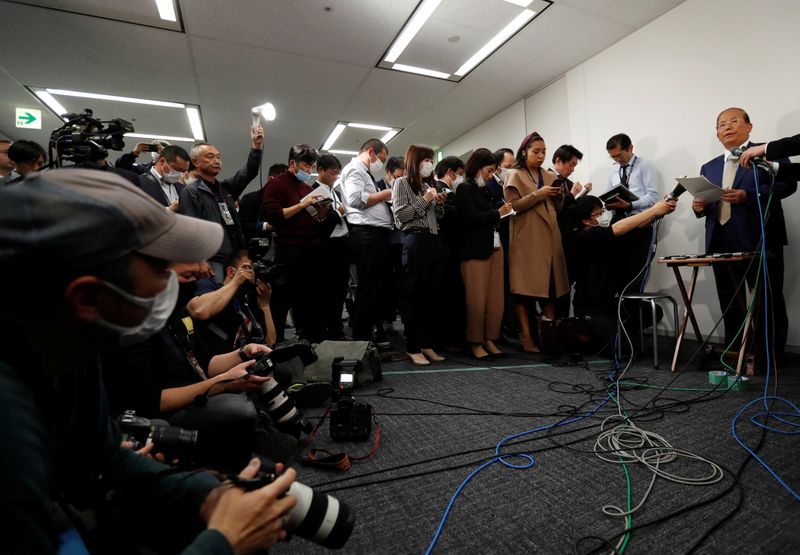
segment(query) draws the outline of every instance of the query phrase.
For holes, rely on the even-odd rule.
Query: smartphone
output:
[[[144,147],[143,151],[146,152],[158,152],[159,145],[153,144],[149,144]]]

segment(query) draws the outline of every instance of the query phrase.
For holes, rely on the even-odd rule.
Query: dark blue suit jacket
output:
[[[731,252],[757,250],[761,234],[756,187],[752,169],[748,170],[738,165],[732,188],[745,190],[747,194],[747,202],[741,204],[731,205],[731,219],[726,226],[732,226],[729,230],[727,250]],[[765,226],[767,249],[788,244],[781,200],[797,191],[797,181],[775,181],[774,192]],[[720,155],[702,166],[700,174],[716,185],[721,187],[724,164],[724,157]],[[708,252],[712,235],[718,223],[717,218],[719,202],[706,204],[704,215],[706,219],[706,252]],[[770,176],[762,170],[758,170],[760,200],[763,211],[769,198]],[[788,159],[779,159],[779,163],[788,162]],[[756,145],[749,142],[748,147]]]

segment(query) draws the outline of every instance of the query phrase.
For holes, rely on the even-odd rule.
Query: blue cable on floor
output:
[[[498,461],[509,468],[520,470],[534,467],[535,461],[533,455],[525,453],[510,455],[501,455],[500,450],[505,443],[516,438],[577,422],[594,414],[614,397],[610,392],[606,398],[587,413],[553,424],[543,426],[523,432],[512,434],[502,439],[496,446],[496,457],[484,463],[470,473],[456,490],[447,506],[436,532],[425,554],[431,554],[444,528],[445,523],[457,498],[471,479],[483,470]],[[527,461],[521,464],[515,464],[506,460],[513,457],[520,457]],[[609,375],[609,379],[613,379],[615,372]]]
[[[749,447],[743,442],[737,433],[737,423],[747,409],[763,400],[764,412],[755,413],[750,419],[753,424],[769,431],[787,435],[794,435],[800,433],[800,422],[789,421],[781,417],[789,417],[800,418],[800,408],[789,400],[782,397],[769,395],[768,391],[772,369],[772,358],[770,350],[769,329],[767,257],[766,256],[764,218],[760,200],[760,190],[757,167],[753,165],[757,205],[760,218],[761,234],[761,260],[763,277],[764,297],[764,315],[765,349],[767,364],[767,369],[762,396],[752,400],[743,406],[732,420],[731,427],[733,437],[754,459],[766,469],[771,476],[797,500],[800,501],[800,495],[790,486],[761,458]],[[785,403],[795,412],[772,412],[769,402]],[[789,431],[776,428],[767,424],[768,418],[773,418],[793,428],[793,430]],[[772,191],[770,191],[770,199],[767,203],[767,209],[771,201]],[[766,421],[760,422],[759,417],[764,417]]]

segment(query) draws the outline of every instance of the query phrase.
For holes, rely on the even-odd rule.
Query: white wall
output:
[[[658,170],[663,193],[673,188],[675,175],[697,175],[701,165],[722,152],[714,131],[716,114],[730,106],[741,106],[749,112],[753,125],[752,140],[763,141],[800,132],[800,75],[796,58],[800,50],[800,36],[795,29],[800,18],[800,3],[793,0],[766,0],[756,4],[743,0],[690,0],[577,67],[558,80],[472,130],[444,148],[446,154],[457,154],[477,147],[518,146],[526,131],[538,130],[544,137],[550,151],[567,141],[583,151],[585,157],[573,176],[578,181],[592,180],[597,194],[604,192],[611,163],[605,150],[606,138],[621,131],[632,136],[635,153],[653,162]],[[659,255],[703,252],[704,224],[692,216],[689,198],[682,198],[676,213],[665,219],[661,229]],[[786,250],[786,283],[784,291],[790,317],[789,344],[800,348],[800,321],[790,315],[800,310],[800,281],[792,279],[800,269],[800,260],[792,254],[800,240],[800,194],[783,201],[790,243]],[[720,314],[711,271],[701,270],[694,308],[702,329],[709,330]],[[648,289],[669,291],[676,299],[680,297],[672,272],[655,263]],[[510,119],[523,110],[523,121]],[[756,7],[761,15],[752,14]]]

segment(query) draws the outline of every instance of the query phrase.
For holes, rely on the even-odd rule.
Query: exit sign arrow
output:
[[[19,116],[19,120],[23,122],[28,125],[29,125],[37,119],[36,117],[28,112],[23,113],[25,114]]]
[[[22,108],[16,108],[16,128],[41,129],[42,123],[42,115],[41,110]]]

